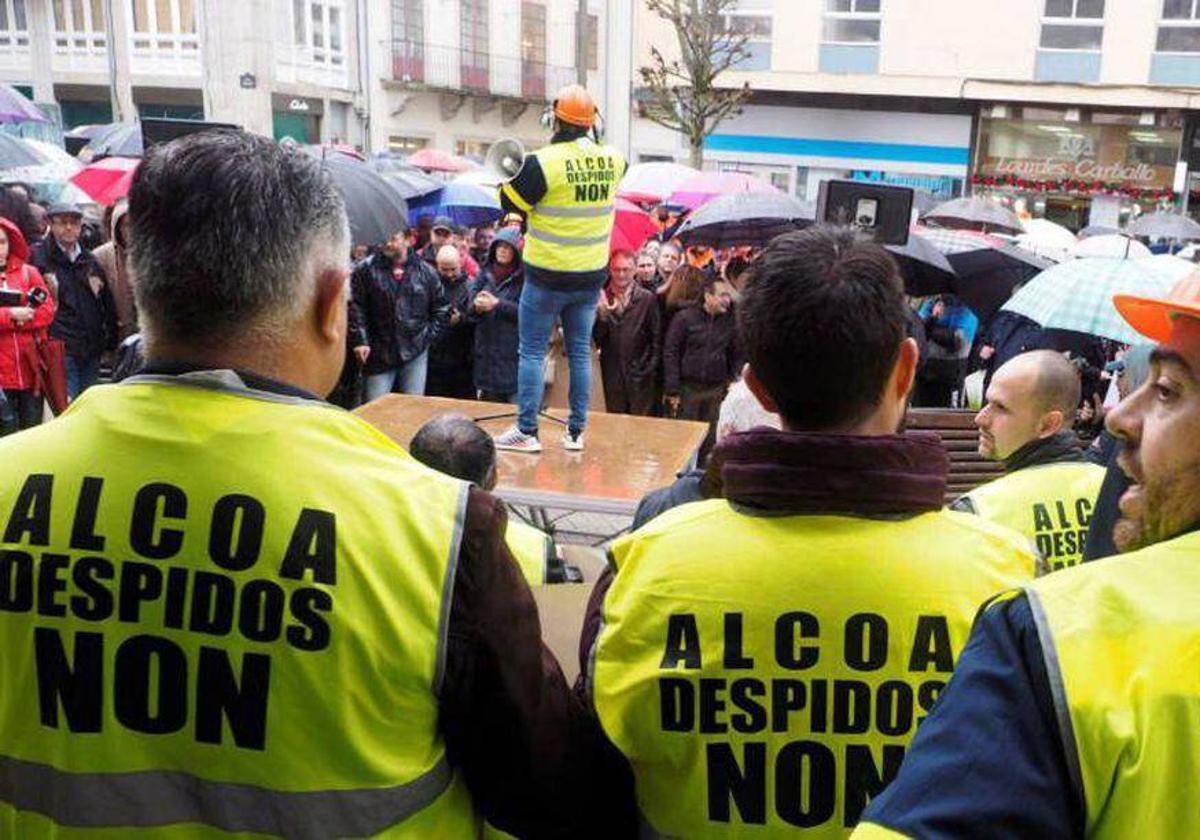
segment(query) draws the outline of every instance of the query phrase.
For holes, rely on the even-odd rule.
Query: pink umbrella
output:
[[[428,171],[459,173],[471,170],[475,168],[473,164],[457,156],[441,150],[425,148],[418,151],[408,157],[407,164]]]
[[[615,204],[616,208],[615,223],[610,242],[610,252],[625,250],[636,252],[653,235],[657,232],[657,226],[648,214],[630,201],[617,197]]]
[[[110,206],[127,194],[136,171],[141,161],[137,159],[120,157],[108,157],[86,166],[69,180],[102,206]]]
[[[702,172],[681,183],[664,203],[669,205],[683,207],[689,210],[695,209],[718,195],[741,192],[758,193],[776,193],[781,192],[764,180],[743,172]]]
[[[617,195],[638,204],[656,205],[668,198],[680,185],[701,173],[691,167],[672,162],[649,162],[630,165],[618,188]]]

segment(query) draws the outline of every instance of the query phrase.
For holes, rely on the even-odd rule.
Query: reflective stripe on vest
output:
[[[214,837],[227,830],[306,836],[474,837],[479,826],[463,781],[448,769],[438,718],[450,605],[469,487],[418,465],[383,434],[353,415],[322,402],[247,389],[233,373],[219,372],[173,377],[146,376],[88,390],[55,422],[22,439],[0,438],[0,580],[13,584],[0,598],[0,834],[29,837],[57,836],[61,824],[108,836],[124,827],[155,826],[155,837]],[[25,581],[53,580],[53,595],[23,602]]]
[[[521,569],[523,575],[530,586],[538,586],[546,583],[549,561],[549,553],[552,549],[552,542],[547,534],[515,518],[510,518],[507,523],[506,542],[510,550]]]
[[[1051,571],[1082,563],[1091,516],[1105,473],[1104,468],[1087,462],[1069,462],[1030,467],[999,477],[966,495],[977,515],[1021,533],[1034,543]]]
[[[917,726],[947,682],[980,604],[1015,580],[1023,584],[1033,579],[1035,559],[1019,536],[973,516],[942,510],[895,521],[844,516],[755,516],[740,512],[721,499],[681,506],[613,544],[610,554],[617,571],[603,604],[603,625],[592,653],[589,686],[602,728],[632,766],[645,836],[686,837],[774,836],[803,827],[807,836],[843,840],[869,800],[894,776]]]
[[[1193,532],[1133,553],[1106,559],[1064,575],[1051,575],[1025,588],[1041,643],[1069,771],[1086,810],[1085,836],[1102,840],[1133,837],[1195,837],[1197,829],[1196,803],[1200,798],[1200,754],[1194,744],[1200,721],[1200,671],[1195,666],[1200,624],[1200,532]]]
[[[51,766],[0,756],[0,799],[18,809],[43,814],[59,825],[92,828],[123,828],[165,826],[180,823],[201,823],[231,832],[255,832],[290,837],[358,837],[375,835],[429,806],[448,789],[454,774],[444,756],[431,771],[406,784],[382,789],[336,790],[295,792],[272,790],[250,785],[216,782],[178,771],[148,771],[124,773],[66,773]]]
[[[613,147],[597,145],[587,138],[551,144],[535,152],[546,183],[546,192],[540,201],[529,210],[524,262],[537,268],[567,272],[585,272],[601,270],[608,264],[609,242],[615,218],[615,200],[617,186],[625,170],[625,159]],[[507,194],[511,197],[516,193],[509,187]]]

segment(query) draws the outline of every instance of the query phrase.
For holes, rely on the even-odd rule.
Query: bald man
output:
[[[1049,570],[1056,570],[1082,562],[1091,515],[1104,475],[1104,468],[1087,462],[1072,426],[1082,393],[1079,372],[1062,354],[1045,349],[1016,355],[996,372],[988,388],[984,407],[974,419],[980,432],[979,452],[984,458],[1003,462],[1007,474],[956,500],[951,509],[973,513],[1021,532],[1032,540]]]
[[[475,322],[467,316],[472,296],[470,279],[463,269],[459,249],[447,243],[437,250],[435,265],[444,295],[449,304],[449,319],[447,328],[430,349],[426,395],[463,399],[474,399],[476,395],[473,379],[474,339]]]

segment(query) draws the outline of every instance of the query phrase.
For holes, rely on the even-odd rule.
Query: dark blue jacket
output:
[[[473,318],[477,319],[474,347],[474,381],[476,389],[502,394],[511,394],[517,390],[518,348],[518,317],[519,303],[524,283],[524,269],[520,250],[516,246],[517,233],[508,230],[499,232],[489,251],[489,258],[476,280],[473,296],[486,289],[499,299],[498,306],[488,313],[474,313]],[[502,282],[497,280],[493,271],[496,249],[501,244],[509,244],[516,252],[517,269]]]
[[[47,279],[52,275],[57,283],[57,310],[49,333],[64,342],[68,355],[83,359],[98,357],[106,350],[115,349],[118,335],[116,309],[108,279],[103,269],[90,251],[82,247],[75,261],[71,262],[50,234],[32,247],[30,261]],[[99,294],[93,292],[89,277],[98,277],[101,282]]]

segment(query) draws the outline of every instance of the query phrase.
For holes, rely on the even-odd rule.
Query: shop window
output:
[[[393,135],[388,137],[388,148],[390,152],[400,154],[411,154],[426,148],[429,144],[428,138],[407,136],[401,136]]]
[[[491,148],[492,142],[488,141],[464,139],[460,139],[455,141],[455,154],[461,157],[476,160],[480,162],[486,159],[487,155]]]
[[[1042,49],[1097,51],[1101,49],[1104,25],[1104,0],[1046,0],[1042,22],[1040,45]]]
[[[424,80],[424,0],[392,0],[393,76],[397,80],[420,81]]]
[[[461,18],[460,32],[462,87],[468,89],[488,90],[489,84],[489,0],[461,0],[460,6]]]

